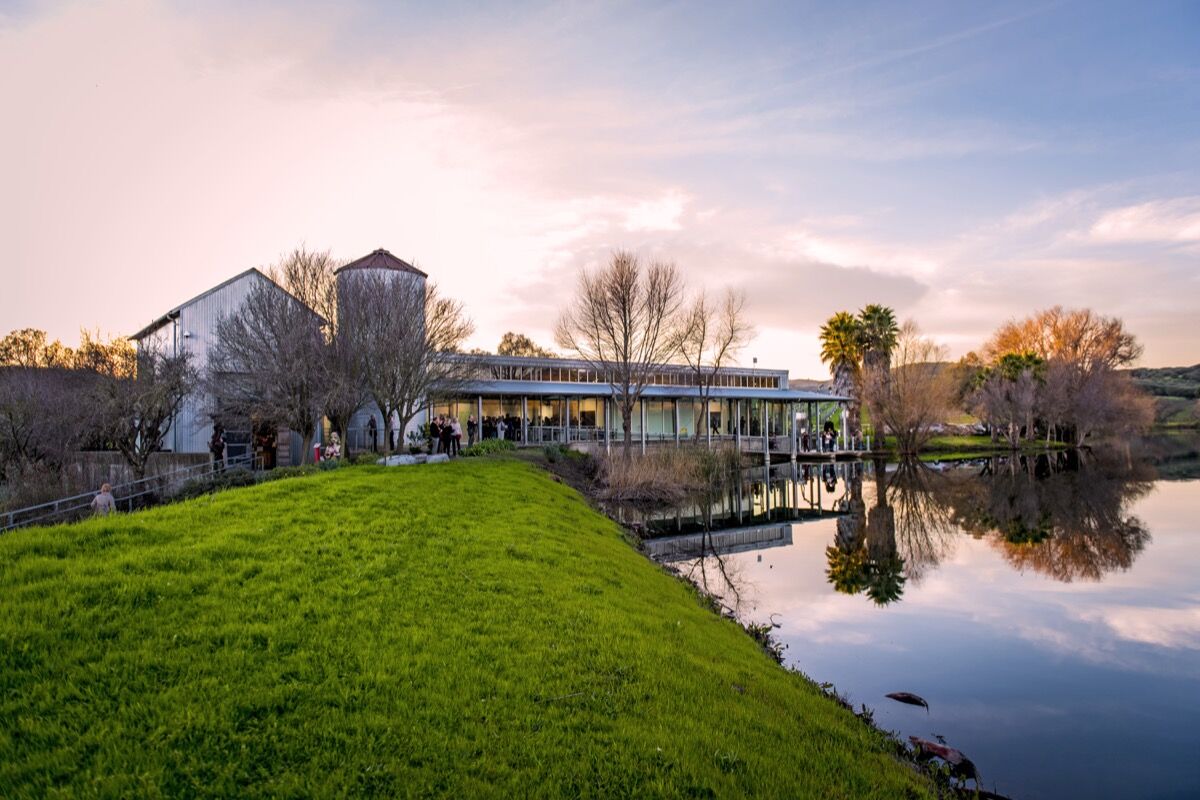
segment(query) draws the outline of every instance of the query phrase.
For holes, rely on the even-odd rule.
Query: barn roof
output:
[[[429,277],[425,273],[406,261],[396,257],[385,249],[379,248],[367,255],[343,266],[336,270],[335,274],[351,270],[381,269],[409,273],[425,277]]]
[[[144,338],[179,316],[181,310],[214,293],[246,277],[255,275],[266,281],[298,302],[302,302],[290,293],[257,268],[250,268],[216,285],[188,300],[176,306],[128,338],[136,341]],[[313,315],[324,321],[322,317],[313,310]]]

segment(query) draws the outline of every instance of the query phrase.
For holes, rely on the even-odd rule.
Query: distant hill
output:
[[[815,379],[794,378],[789,380],[789,389],[795,390],[829,392],[833,392],[833,384],[831,380],[827,379],[823,380]]]
[[[1200,364],[1189,367],[1140,368],[1129,371],[1133,382],[1143,390],[1154,397],[1156,409],[1156,422],[1161,425],[1185,427],[1200,427]]]
[[[1188,367],[1142,368],[1130,370],[1131,377],[1138,386],[1150,394],[1161,397],[1200,398],[1200,364]]]

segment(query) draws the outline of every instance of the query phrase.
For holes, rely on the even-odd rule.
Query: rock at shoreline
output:
[[[377,465],[390,466],[405,466],[418,464],[417,457],[410,455],[395,455],[377,460]]]

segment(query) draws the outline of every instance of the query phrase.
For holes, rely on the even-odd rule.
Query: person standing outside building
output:
[[[478,423],[472,414],[468,418],[467,429],[469,446],[474,445],[477,437],[478,427]]]
[[[442,452],[442,417],[436,415],[430,422],[430,452],[432,456],[439,452]]]
[[[98,516],[106,516],[116,511],[115,499],[112,493],[110,483],[104,483],[91,503],[91,510]]]
[[[506,438],[507,425],[503,417],[499,417],[496,424],[497,439],[502,440]]]
[[[222,471],[224,467],[224,463],[226,447],[225,439],[223,434],[224,430],[222,425],[218,423],[213,425],[213,433],[209,445],[209,449],[213,459],[214,470],[218,471]]]
[[[369,417],[367,427],[368,435],[370,439],[372,452],[377,452],[377,441],[378,427],[373,415]]]

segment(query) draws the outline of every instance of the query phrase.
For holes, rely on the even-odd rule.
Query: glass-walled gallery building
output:
[[[705,406],[694,371],[683,365],[665,365],[656,369],[631,417],[633,439],[638,445],[699,439],[704,442],[731,441],[748,450],[780,453],[820,450],[818,430],[830,418],[841,429],[840,412],[847,398],[819,392],[789,389],[787,370],[725,368],[717,376]],[[450,396],[431,399],[430,414],[457,417],[466,432],[469,420],[482,420],[483,439],[502,437],[519,444],[576,443],[609,446],[623,440],[622,415],[613,398],[608,376],[587,362],[577,360],[476,355],[463,357],[475,362],[474,376]]]

